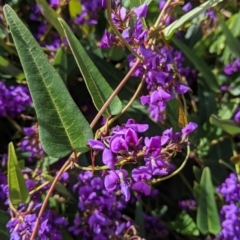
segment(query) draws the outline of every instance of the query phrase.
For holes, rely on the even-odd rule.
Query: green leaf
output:
[[[199,230],[198,230],[196,225],[194,221],[189,214],[184,211],[182,211],[176,218],[174,222],[171,222],[169,223],[169,227],[178,233],[179,233],[186,236],[195,236],[195,237],[199,236]]]
[[[195,54],[193,50],[189,48],[183,43],[174,36],[172,38],[173,43],[186,55],[186,56],[194,65],[199,72],[201,72],[206,83],[209,87],[212,90],[217,93],[219,93],[220,92],[217,80],[215,76],[211,70],[204,61]]]
[[[0,210],[0,236],[1,240],[9,240],[10,238],[8,231],[6,227],[7,222],[10,220],[10,216],[8,212]]]
[[[68,6],[70,17],[73,19],[77,17],[77,15],[81,13],[82,11],[82,9],[81,4],[79,0],[72,0],[68,2]]]
[[[208,9],[214,6],[224,0],[208,0],[199,6],[193,9],[184,15],[182,17],[175,21],[165,28],[163,32],[165,37],[167,40],[171,38],[178,28],[184,24],[186,22],[194,18],[200,14],[204,12]]]
[[[207,167],[205,167],[202,174],[200,184],[200,189],[198,202],[197,215],[197,226],[201,233],[205,235],[209,233],[216,235],[220,232],[221,228],[217,207],[214,194],[215,194],[215,190],[212,183],[210,169]]]
[[[37,4],[38,5],[40,9],[42,14],[45,18],[58,32],[61,37],[64,37],[64,34],[63,29],[62,29],[60,24],[57,19],[58,18],[60,17],[49,5],[46,0],[36,0]]]
[[[87,140],[93,137],[92,131],[88,123],[72,99],[68,91],[61,78],[49,61],[47,57],[42,50],[34,38],[15,13],[10,7],[6,5],[4,11],[7,22],[11,30],[12,36],[16,46],[26,77],[38,119],[40,139],[44,150],[47,154],[53,157],[63,157],[70,153],[74,149],[83,152],[88,151]]]
[[[59,19],[69,43],[71,49],[79,68],[82,74],[95,106],[99,111],[113,92],[113,91],[102,75],[89,57],[84,49],[81,44],[71,31],[69,27],[63,19]],[[104,116],[107,117],[111,115],[116,115],[122,110],[122,106],[121,102],[117,96],[116,96],[110,104],[108,109],[104,112]]]
[[[240,127],[238,126],[237,125],[233,120],[227,119],[220,119],[216,116],[215,115],[211,115],[210,120],[209,120],[211,124],[212,124],[222,129],[228,133],[232,135],[235,135],[240,133]]]
[[[68,199],[74,200],[75,201],[74,197],[71,194],[62,183],[58,182],[57,183],[55,187],[56,191],[62,195],[64,197]],[[43,178],[48,181],[53,181],[54,179],[55,178],[50,175],[45,174],[44,173]]]
[[[223,32],[226,38],[226,42],[229,47],[231,50],[233,55],[235,55],[235,57],[240,57],[240,42],[234,37],[232,33],[229,29],[224,21],[220,15],[218,15],[218,19],[221,26]]]
[[[63,46],[61,46],[58,50],[55,56],[54,60],[53,65],[61,77],[65,84],[67,84],[67,76],[68,78],[67,71],[67,55],[66,48]]]
[[[144,3],[146,3],[148,5],[153,1],[151,0],[130,0],[130,6],[131,10],[133,7],[137,7],[143,4]]]
[[[135,216],[135,222],[138,227],[138,231],[141,237],[144,238],[145,238],[145,234],[144,219],[143,209],[142,205],[142,201],[141,199],[136,201]]]
[[[13,206],[16,206],[21,203],[27,203],[29,200],[29,193],[24,180],[19,163],[17,159],[14,147],[12,141],[8,146],[8,177],[9,195],[10,201]]]
[[[1,56],[0,57],[0,71],[5,74],[9,74],[19,80],[23,80],[25,77],[23,72],[12,64],[9,60]]]

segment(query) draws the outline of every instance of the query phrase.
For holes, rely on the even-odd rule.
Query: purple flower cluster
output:
[[[102,0],[80,0],[81,5],[82,9],[81,13],[77,15],[77,16],[74,21],[75,24],[80,25],[86,24],[89,25],[96,25],[98,21],[97,21],[99,14],[99,12],[103,9],[102,6]]]
[[[196,71],[184,66],[183,67],[184,56],[181,52],[169,47],[157,45],[152,50],[147,43],[148,30],[144,29],[141,19],[145,17],[147,13],[147,6],[144,2],[144,4],[132,10],[132,12],[128,12],[125,8],[120,5],[117,5],[113,12],[112,16],[114,24],[119,30],[124,38],[132,47],[134,51],[141,55],[144,59],[138,66],[133,74],[135,76],[140,78],[144,77],[146,82],[146,87],[149,93],[146,95],[141,97],[141,103],[148,106],[148,109],[152,118],[156,121],[160,121],[165,119],[165,111],[167,102],[174,98],[174,94],[184,94],[191,89],[183,83],[187,83],[186,82],[196,78]],[[109,47],[113,45],[120,45],[118,38],[106,31],[99,45],[103,48]],[[132,54],[128,58],[129,66],[132,67],[136,61],[136,59]],[[136,18],[135,25],[132,24],[132,18]],[[188,9],[190,6],[186,6]]]
[[[168,237],[169,233],[167,229],[163,223],[158,219],[158,217],[150,215],[144,214],[144,223],[145,229],[147,233],[148,238],[146,239],[151,240],[159,239],[160,240],[165,239],[169,239]]]
[[[46,185],[38,191],[31,194],[30,198],[30,202],[28,204],[22,203],[17,207],[17,212],[10,210],[11,219],[9,221],[6,226],[9,231],[11,240],[29,239],[33,231],[40,208],[42,204],[42,195],[49,189],[49,185]],[[54,210],[49,208],[45,210],[40,222],[37,235],[38,239],[51,240],[62,240],[62,229],[67,227],[68,223],[65,217],[61,216]],[[29,192],[40,186],[46,181],[40,176],[41,170],[36,171],[38,177],[32,178],[33,171],[25,170],[21,170],[24,175],[26,186]],[[9,206],[9,199],[8,186],[7,184],[3,187],[6,198],[8,198],[5,204]]]
[[[130,189],[146,195],[150,194],[149,182],[153,180],[153,178],[166,176],[174,170],[174,166],[171,162],[173,154],[179,151],[187,145],[187,136],[197,128],[197,124],[191,122],[182,129],[182,135],[178,132],[174,133],[172,128],[165,130],[162,134],[162,136],[145,137],[145,138],[138,136],[149,128],[147,124],[137,124],[133,119],[129,119],[124,125],[114,127],[108,136],[104,136],[99,140],[89,140],[88,143],[90,148],[92,148],[94,156],[101,151],[103,164],[104,164],[110,169],[105,176],[104,185],[107,191],[111,192],[120,188],[122,193],[125,197],[126,202],[130,199]],[[131,164],[136,166],[131,172],[129,175],[127,171],[121,167],[126,164]]]
[[[237,72],[240,72],[240,59],[237,59],[233,61],[225,66],[224,69],[225,74],[230,75],[231,75]]]
[[[26,212],[18,212],[18,216],[13,216],[6,226],[9,230],[11,236],[10,239],[11,240],[29,239],[33,231],[37,217],[36,213],[42,205],[39,203],[34,205]],[[62,216],[60,216],[53,210],[47,209],[44,213],[41,219],[37,236],[41,239],[46,240],[62,240],[62,229],[68,225],[68,221]],[[29,210],[32,213],[28,213]]]
[[[122,239],[128,228],[132,225],[131,221],[124,219],[121,212],[126,206],[123,196],[117,192],[109,192],[104,189],[104,183],[102,178],[93,176],[93,173],[89,171],[84,171],[86,172],[81,172],[78,176],[78,183],[73,186],[73,191],[77,193],[79,197],[78,202],[79,213],[76,215],[73,226],[71,226],[67,229],[74,235],[79,236],[83,239],[103,240],[108,239]]]
[[[222,240],[236,240],[240,238],[240,210],[239,206],[240,202],[240,182],[236,173],[231,173],[229,177],[217,188],[217,190],[223,197],[225,201],[225,204],[222,208],[220,212],[222,225],[222,229],[220,233],[219,234],[217,239]]]
[[[24,131],[25,136],[20,143],[20,150],[23,152],[29,152],[30,154],[29,158],[28,159],[29,161],[33,161],[35,159],[39,159],[43,157],[44,156],[44,152],[41,144],[39,138],[38,132],[37,125],[35,125],[31,127],[27,127],[23,128],[23,133]]]
[[[19,85],[17,86],[12,86],[8,87],[2,82],[0,82],[0,117],[4,117],[7,115],[14,118],[24,112],[27,108],[29,106],[32,104],[32,101],[28,90],[27,87]]]
[[[179,201],[179,205],[182,210],[189,211],[196,210],[197,204],[197,202],[196,201],[192,199],[187,199],[189,200],[185,200]]]

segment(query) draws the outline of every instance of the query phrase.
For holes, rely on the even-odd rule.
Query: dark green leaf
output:
[[[8,176],[9,196],[12,206],[16,206],[21,203],[27,203],[29,200],[29,193],[27,189],[19,163],[17,159],[14,147],[12,142],[10,142],[8,148]]]
[[[222,129],[228,133],[232,135],[235,135],[240,133],[240,127],[236,125],[236,123],[232,120],[225,119],[221,119],[214,115],[211,115],[210,120],[209,120],[211,124],[212,124]]]
[[[113,92],[113,91],[102,75],[89,57],[84,49],[81,44],[71,31],[69,27],[63,19],[59,19],[69,43],[71,49],[79,68],[82,74],[88,89],[92,97],[94,104],[99,111]],[[108,116],[117,114],[122,110],[122,106],[121,102],[118,97],[115,97],[109,106],[106,112],[105,110],[104,116],[108,117]]]
[[[196,225],[194,221],[189,214],[184,211],[182,211],[176,218],[174,222],[170,222],[169,227],[170,225],[170,228],[178,233],[179,233],[186,236],[195,236],[195,237],[199,236],[199,230],[198,230]]]
[[[240,42],[234,37],[232,33],[229,29],[226,24],[223,20],[221,16],[219,14],[218,19],[220,24],[223,32],[226,38],[226,42],[230,49],[231,49],[232,53],[235,57],[240,57]]]
[[[88,123],[72,99],[68,91],[61,78],[54,68],[50,63],[48,59],[34,38],[15,13],[7,4],[4,8],[5,16],[18,52],[26,77],[37,115],[39,127],[40,138],[44,151],[49,155],[53,157],[62,157],[67,155],[74,149],[83,152],[88,151],[87,142],[88,139],[93,137],[93,134]]]
[[[13,65],[12,65],[10,61],[5,58],[1,56],[0,57],[0,70],[2,73],[9,74],[12,76],[14,76],[16,79],[21,80],[25,78],[24,73],[19,69]]]
[[[8,212],[0,210],[0,239],[3,240],[9,240],[10,238],[8,231],[8,229],[6,227],[7,222],[10,220],[10,216]]]
[[[45,18],[58,32],[61,37],[65,36],[62,28],[60,24],[57,19],[58,18],[60,17],[49,5],[46,0],[36,0],[37,4],[39,7],[42,13]]]
[[[215,76],[211,70],[204,61],[195,54],[193,50],[189,48],[183,43],[174,36],[173,35],[172,40],[174,43],[186,56],[194,65],[198,71],[202,74],[206,83],[210,89],[217,93],[221,92],[220,91],[217,80]]]
[[[198,202],[197,215],[197,226],[201,233],[205,235],[209,233],[216,235],[220,232],[221,228],[219,216],[214,194],[215,194],[215,190],[212,183],[210,169],[206,166],[203,170],[200,183],[200,190]]]
[[[224,0],[208,0],[199,6],[193,9],[184,15],[182,17],[175,21],[165,28],[164,33],[164,35],[166,39],[170,39],[177,29],[181,26],[186,22],[192,19],[208,9],[214,6]]]
[[[142,205],[142,201],[141,199],[136,201],[135,216],[135,222],[138,227],[138,231],[140,236],[143,238],[145,238],[145,234],[144,219],[143,209]]]
[[[62,46],[58,49],[58,50],[55,56],[55,58],[53,64],[53,65],[61,77],[65,84],[67,84],[67,76],[68,78],[67,71],[67,56],[66,47]]]
[[[197,182],[200,182],[202,171],[199,167],[193,166],[193,171],[195,178]]]

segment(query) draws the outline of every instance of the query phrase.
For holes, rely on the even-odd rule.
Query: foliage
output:
[[[132,1],[96,0],[47,0],[27,1],[13,0],[4,5],[0,25],[0,127],[1,131],[0,148],[1,159],[0,172],[0,235],[2,239],[134,239],[238,239],[240,235],[239,184],[240,134],[239,78],[240,69],[239,32],[240,13],[238,9],[240,2],[215,0],[201,1],[166,1],[136,0]]]

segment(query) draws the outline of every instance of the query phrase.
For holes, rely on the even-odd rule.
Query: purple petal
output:
[[[150,103],[150,96],[148,95],[146,96],[141,96],[140,100],[142,105],[144,105],[148,103]]]
[[[183,94],[189,91],[190,89],[190,88],[186,86],[181,84],[177,84],[175,87],[175,91],[179,94]]]
[[[124,183],[126,182],[121,182],[120,187],[121,185],[121,191],[122,193],[125,197],[125,201],[129,201],[130,197],[130,192],[128,184]]]
[[[140,181],[141,182],[137,182],[133,184],[131,188],[136,191],[143,193],[145,195],[150,195],[151,190],[148,184],[144,182]]]
[[[197,124],[193,122],[189,122],[182,130],[183,137],[186,137],[187,136],[195,130],[198,126]]]
[[[90,139],[89,141],[88,139],[88,144],[92,149],[97,150],[104,150],[105,148],[105,146],[101,141],[97,140]]]
[[[123,138],[122,136],[116,135],[115,136],[111,138],[110,143],[110,148],[112,152],[117,153],[121,151],[126,151],[128,150],[128,146],[126,142]]]
[[[112,191],[116,188],[116,184],[118,180],[119,179],[117,174],[113,171],[110,171],[108,175],[106,175],[104,181],[104,185],[107,191]]]
[[[103,163],[109,167],[111,169],[113,169],[117,161],[117,160],[114,156],[111,150],[110,150],[106,148],[105,148],[102,154],[102,159]]]
[[[133,129],[129,128],[126,132],[125,136],[125,140],[129,147],[130,145],[133,146],[137,146],[138,144],[138,138],[137,134]]]
[[[147,4],[145,3],[144,3],[138,7],[134,8],[133,11],[137,16],[137,17],[141,18],[145,18],[147,14],[148,8]]]

